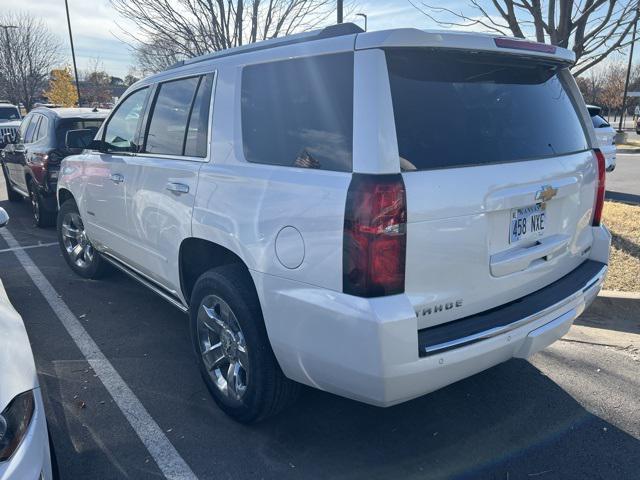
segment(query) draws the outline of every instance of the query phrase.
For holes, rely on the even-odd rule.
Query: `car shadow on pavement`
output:
[[[262,453],[282,462],[291,462],[291,467],[318,477],[363,478],[529,478],[534,475],[544,478],[614,478],[616,472],[637,472],[640,444],[637,439],[587,411],[559,386],[526,361],[514,360],[421,398],[389,409],[379,409],[308,389],[295,408],[268,422],[253,428],[269,438]]]
[[[598,296],[592,304],[574,323],[578,325],[638,335],[640,335],[640,296],[635,295],[623,296],[626,294],[620,294],[620,296],[606,295]]]

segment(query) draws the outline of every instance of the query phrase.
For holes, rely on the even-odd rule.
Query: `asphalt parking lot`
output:
[[[637,352],[616,348],[604,343],[565,339],[527,361],[513,360],[427,396],[393,408],[378,409],[307,388],[292,410],[251,428],[233,423],[216,408],[199,376],[192,355],[186,316],[119,272],[101,281],[85,281],[69,271],[55,244],[55,231],[32,228],[28,203],[9,204],[0,179],[0,205],[12,215],[8,231],[23,249],[57,293],[54,298],[45,298],[6,241],[0,236],[0,276],[16,309],[22,314],[33,348],[62,479],[134,479],[163,478],[162,471],[130,422],[139,410],[121,400],[122,391],[108,391],[93,367],[107,361],[159,428],[193,477],[177,466],[175,478],[223,479],[228,478],[446,478],[533,479],[638,478],[640,467],[640,364]],[[50,305],[65,304],[104,357],[94,357],[91,365]]]

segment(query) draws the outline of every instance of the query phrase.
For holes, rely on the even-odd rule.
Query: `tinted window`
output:
[[[213,75],[209,75],[201,80],[190,117],[185,146],[184,154],[188,156],[205,157],[207,153],[208,127],[211,94],[213,79]]]
[[[598,115],[596,115],[591,117],[594,128],[602,128],[609,127],[610,125],[604,118]]]
[[[118,107],[110,119],[105,131],[104,140],[109,150],[117,152],[134,152],[138,150],[136,139],[138,125],[143,109],[148,89],[144,88],[135,92],[126,98]]]
[[[92,138],[94,138],[104,119],[64,119],[59,122],[56,128],[56,142],[60,149],[66,145],[66,135],[68,131],[73,130],[87,129],[93,132]]]
[[[18,110],[14,107],[0,107],[0,120],[19,120],[20,116]]]
[[[25,139],[26,132],[33,117],[33,115],[27,115],[22,121],[19,128],[18,133],[18,141],[20,142],[24,142],[24,137]]]
[[[145,151],[151,153],[173,155],[182,155],[184,147],[188,121],[195,94],[200,80],[199,76],[186,79],[182,79],[161,84],[155,100],[147,135]]]
[[[32,143],[34,140],[35,134],[41,118],[43,118],[39,115],[34,115],[32,119],[27,128],[24,138],[24,143]]]
[[[402,170],[429,169],[514,161],[586,150],[588,146],[580,120],[559,76],[558,66],[487,54],[464,54],[447,51],[438,52],[419,49],[389,49],[387,58],[401,165]]]
[[[39,124],[38,129],[33,141],[38,141],[43,139],[47,137],[49,125],[49,121],[47,117],[42,116]]]
[[[277,165],[343,171],[350,171],[352,167],[353,97],[353,53],[345,53],[269,63],[245,67],[243,72],[241,109],[244,156],[250,162]]]

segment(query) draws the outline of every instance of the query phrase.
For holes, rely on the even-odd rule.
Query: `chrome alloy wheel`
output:
[[[197,319],[198,342],[203,361],[211,378],[227,403],[234,405],[242,404],[242,399],[246,392],[250,373],[248,352],[244,336],[235,315],[227,303],[216,295],[209,295],[202,300]]]
[[[62,224],[62,236],[64,247],[70,258],[75,265],[81,268],[86,268],[93,262],[95,251],[88,238],[85,231],[84,226],[79,214],[71,212],[65,214]]]

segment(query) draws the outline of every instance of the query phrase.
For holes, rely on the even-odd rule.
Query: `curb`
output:
[[[617,154],[633,154],[640,153],[640,147],[638,148],[618,148],[616,151]]]
[[[601,290],[597,296],[609,298],[617,298],[636,299],[640,300],[640,292],[627,292],[623,291],[605,290]]]

